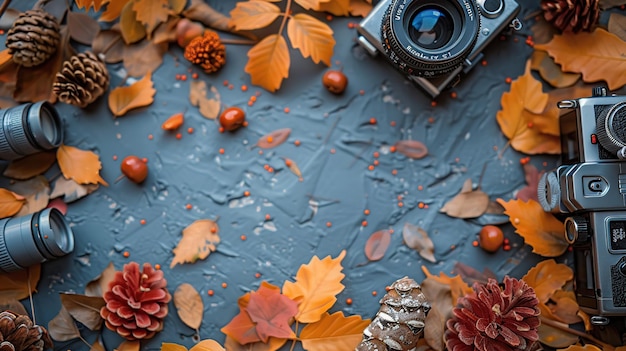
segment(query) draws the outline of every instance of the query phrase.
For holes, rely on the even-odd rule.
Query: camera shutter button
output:
[[[476,0],[480,8],[480,12],[484,17],[493,19],[499,17],[502,12],[504,8],[504,0]]]
[[[607,150],[612,153],[617,154],[622,148],[626,146],[626,102],[621,102],[612,106],[605,115],[602,115],[597,122],[597,134],[599,143]]]

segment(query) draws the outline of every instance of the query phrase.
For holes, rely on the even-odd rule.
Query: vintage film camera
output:
[[[538,186],[538,198],[544,210],[567,215],[564,223],[566,239],[574,246],[575,290],[579,306],[592,316],[590,321],[597,325],[607,325],[611,316],[626,316],[626,96],[607,96],[606,88],[598,87],[593,89],[592,97],[558,102],[558,108],[571,110],[560,117],[561,142],[562,152],[561,159],[562,165],[556,169],[543,175]]]
[[[447,0],[381,0],[358,26],[358,41],[370,54],[383,53],[391,63],[411,80],[433,97],[437,96],[445,89],[457,84],[463,74],[467,73],[475,64],[481,61],[483,49],[506,27],[510,25],[517,29],[521,28],[521,22],[515,18],[521,7],[513,0]]]

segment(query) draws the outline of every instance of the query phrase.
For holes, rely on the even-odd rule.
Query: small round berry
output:
[[[225,109],[221,114],[219,118],[219,122],[222,128],[226,131],[234,131],[241,127],[244,123],[245,119],[245,112],[241,108],[233,106]]]
[[[342,94],[345,90],[348,83],[348,79],[343,72],[336,70],[329,70],[323,75],[322,82],[326,89],[335,94]]]
[[[496,252],[502,245],[504,241],[504,236],[502,231],[499,227],[492,225],[485,225],[479,233],[479,241],[480,247],[489,252]]]
[[[144,181],[148,174],[148,168],[146,163],[140,158],[136,156],[131,155],[124,158],[121,164],[121,171],[127,178],[136,183],[140,183]]]

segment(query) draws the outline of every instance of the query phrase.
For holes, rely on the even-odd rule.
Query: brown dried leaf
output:
[[[61,309],[57,315],[48,323],[48,331],[53,340],[60,341],[66,341],[80,337],[80,333],[72,317],[65,307],[61,307]]]
[[[153,86],[153,83],[151,79],[151,72],[148,72],[142,79],[129,86],[117,87],[110,92],[108,99],[109,110],[117,117],[122,116],[130,110],[141,107],[147,106],[153,103],[156,91]]]
[[[5,31],[11,28],[13,24],[14,21],[18,18],[21,13],[21,12],[17,10],[12,8],[8,8],[3,14],[0,18],[0,29],[5,30]]]
[[[90,16],[85,13],[82,13],[69,11],[67,15],[67,22],[70,38],[81,44],[87,45],[91,45],[94,39],[100,30],[99,23]]]
[[[21,210],[25,203],[25,198],[7,189],[0,188],[0,218],[4,218],[13,216]]]
[[[566,331],[550,326],[544,323],[543,323],[537,328],[539,336],[539,340],[541,343],[553,348],[561,349],[573,345],[579,341],[579,337]]]
[[[391,230],[380,230],[371,234],[365,244],[364,250],[365,254],[369,261],[377,261],[383,258],[391,242]]]
[[[403,227],[402,234],[404,242],[408,247],[417,251],[421,257],[431,262],[435,263],[436,259],[434,255],[434,244],[430,238],[425,230],[418,226],[414,225],[410,223],[405,223]]]
[[[304,13],[293,15],[288,22],[287,29],[287,33],[291,43],[294,48],[299,49],[304,59],[310,56],[314,63],[324,62],[329,67],[331,64],[331,60],[335,44],[335,40],[333,37],[333,30],[326,24],[316,18]]]
[[[624,0],[600,0],[599,3],[601,9],[609,9],[613,7],[617,7],[619,6],[626,5],[626,1]]]
[[[236,30],[253,30],[263,28],[269,25],[277,19],[281,12],[279,7],[269,2],[263,1],[256,1],[245,1],[237,2],[235,8],[230,13],[231,18],[229,24],[231,26]]]
[[[626,16],[617,12],[611,12],[609,16],[608,25],[607,23],[607,28],[610,33],[614,34],[623,40],[626,40]]]
[[[176,29],[179,23],[184,20],[189,21],[185,19],[181,19],[178,17],[170,17],[167,22],[162,23],[154,30],[153,35],[152,42],[156,44],[168,43],[176,41],[177,35]]]
[[[285,142],[288,138],[291,132],[291,128],[282,128],[284,129],[279,129],[271,132],[261,137],[258,141],[256,145],[261,148],[267,149],[276,147],[280,145]]]
[[[39,176],[23,181],[18,181],[8,187],[13,191],[20,194],[24,197],[26,201],[16,216],[23,216],[40,211],[46,208],[49,202],[50,187],[46,178],[42,176]]]
[[[447,284],[443,283],[432,278],[427,278],[421,282],[422,292],[427,296],[432,307],[426,318],[424,332],[424,337],[428,345],[436,351],[443,351],[445,347],[443,335],[445,331],[445,326],[446,320],[452,317],[452,312],[454,305],[452,301],[451,287]],[[431,315],[434,310],[436,312]]]
[[[25,180],[44,173],[56,162],[56,153],[52,151],[44,151],[27,156],[20,159],[11,161],[4,171],[3,176],[19,180]]]
[[[101,30],[94,39],[92,46],[93,51],[96,55],[104,57],[104,62],[109,63],[117,63],[122,61],[125,44],[120,32],[115,30]]]
[[[188,19],[198,21],[209,27],[217,30],[229,32],[233,30],[233,28],[229,23],[229,18],[221,13],[215,10],[203,0],[191,0],[190,4],[182,13],[183,16]]]
[[[136,19],[145,26],[148,37],[149,38],[156,27],[167,20],[170,10],[168,0],[133,0],[133,9],[136,14]]]
[[[518,191],[515,197],[520,200],[525,201],[531,200],[538,201],[538,196],[537,192],[539,180],[544,172],[539,172],[537,168],[533,164],[529,163],[524,163],[523,168],[527,185]]]
[[[32,293],[36,292],[36,287],[39,281],[41,273],[41,267],[39,263],[26,269],[8,273],[0,273],[0,280],[3,284],[0,284],[0,301],[5,301],[13,299],[20,300],[29,297]]]
[[[453,274],[458,274],[462,279],[470,285],[472,285],[476,282],[484,285],[487,284],[490,278],[496,280],[498,279],[496,275],[487,267],[481,272],[472,267],[465,264],[461,262],[456,262],[452,271]]]
[[[123,53],[123,58],[124,66],[128,74],[135,77],[147,75],[151,72],[155,71],[163,62],[163,55],[168,51],[168,42],[163,42],[158,44],[153,41],[144,40],[138,43],[124,46]]]
[[[572,86],[574,84],[580,79],[581,75],[580,73],[575,73],[563,72],[560,66],[553,61],[555,60],[551,58],[546,51],[539,50],[535,50],[531,57],[531,68],[539,73],[542,78],[552,86],[556,88],[560,88]]]
[[[75,294],[71,294],[61,293],[60,296],[61,302],[63,306],[73,318],[84,325],[91,330],[100,330],[102,325],[103,319],[100,315],[100,309],[106,304],[103,297],[90,296]]]
[[[220,243],[219,228],[216,222],[212,220],[205,219],[201,220],[197,220],[183,230],[182,237],[177,246],[173,249],[174,257],[170,265],[170,268],[174,267],[176,264],[193,263],[199,259],[202,260],[209,256],[211,252],[215,251],[218,244]]]
[[[426,266],[421,266],[422,270],[424,273],[427,279],[432,279],[443,284],[445,284],[450,287],[451,293],[451,301],[452,305],[456,305],[459,298],[464,296],[474,291],[459,275],[453,276],[449,276],[442,272],[440,272],[438,276],[431,274]]]
[[[213,86],[207,88],[206,82],[201,80],[195,80],[190,83],[189,100],[193,106],[197,106],[201,115],[209,119],[215,119],[219,114],[221,107],[221,98],[217,89]],[[209,98],[209,90],[211,97]]]
[[[245,67],[245,72],[250,74],[252,84],[258,85],[266,89],[271,92],[275,92],[281,86],[283,79],[288,77],[289,73],[290,61],[289,50],[286,41],[282,35],[273,34],[267,36],[248,51],[248,62]]]
[[[572,291],[557,290],[551,297],[550,301],[545,305],[539,305],[542,306],[546,306],[549,311],[550,316],[559,321],[569,325],[578,323],[582,321],[581,317],[579,314],[580,308],[577,302],[575,293]],[[549,314],[542,310],[541,314],[544,317]]]
[[[147,34],[145,28],[140,21],[137,20],[135,11],[133,9],[133,1],[129,1],[123,8],[120,17],[120,28],[122,37],[127,45],[137,42],[145,38]]]
[[[445,213],[449,216],[459,218],[473,218],[478,217],[485,213],[489,204],[489,196],[480,189],[472,190],[472,183],[471,179],[467,179],[464,184],[462,191],[445,204],[440,210],[440,212]]]
[[[2,295],[0,295],[0,311],[11,311],[15,313],[16,314],[24,315],[28,315],[28,313],[24,307],[24,305],[14,298],[4,299]]]
[[[65,145],[61,145],[57,150],[57,158],[59,166],[63,174],[66,179],[72,179],[81,184],[102,184],[106,186],[109,184],[100,176],[99,172],[102,166],[98,155],[91,151],[84,150],[74,147]]]
[[[395,143],[396,151],[410,158],[416,159],[420,159],[428,155],[428,150],[426,146],[421,142],[414,140],[400,140]]]
[[[95,278],[88,283],[85,288],[85,295],[88,296],[103,297],[105,291],[107,291],[109,284],[114,278],[116,270],[112,262],[110,262],[106,268]]]
[[[69,203],[73,202],[93,192],[98,189],[99,185],[97,184],[80,184],[72,179],[67,179],[63,177],[58,177],[53,184],[53,189],[49,197],[52,199],[63,197],[64,202]]]
[[[174,294],[173,300],[176,307],[179,318],[188,326],[193,329],[198,330],[202,322],[204,309],[202,298],[196,289],[191,285],[187,283],[184,283],[178,286]]]

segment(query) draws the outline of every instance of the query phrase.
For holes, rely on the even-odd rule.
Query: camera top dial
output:
[[[393,0],[383,17],[381,29],[382,43],[388,57],[401,71],[411,75],[425,77],[433,77],[447,73],[457,68],[470,53],[477,39],[480,27],[480,14],[478,8],[473,0]]]
[[[597,121],[597,132],[598,140],[605,149],[616,154],[624,152],[622,151],[626,146],[626,102],[620,102],[615,104],[609,109],[605,113],[601,113]]]

